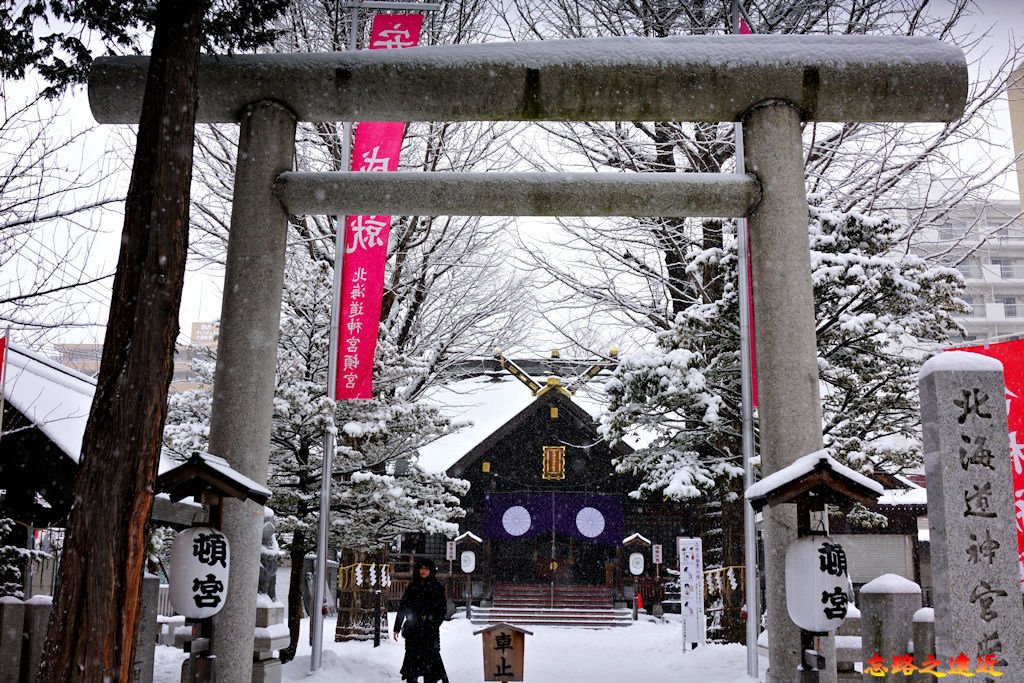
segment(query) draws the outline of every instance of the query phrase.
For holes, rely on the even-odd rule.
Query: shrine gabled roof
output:
[[[505,437],[530,418],[536,412],[556,401],[559,407],[583,422],[593,423],[603,408],[603,393],[592,384],[571,398],[557,391],[549,391],[542,398],[534,397],[528,389],[510,375],[482,375],[453,382],[435,392],[430,399],[453,421],[471,424],[420,449],[419,465],[430,472],[447,472],[456,476],[490,446]],[[613,449],[628,451],[628,446],[620,444]]]

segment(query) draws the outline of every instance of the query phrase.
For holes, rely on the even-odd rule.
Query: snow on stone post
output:
[[[978,667],[978,659],[993,655],[998,670],[1008,675],[1002,681],[1024,681],[1024,610],[1019,592],[1016,543],[1003,372],[1000,361],[966,352],[947,352],[928,360],[921,369],[919,377],[927,483],[937,655],[945,660],[963,653]]]
[[[864,585],[860,592],[862,653],[865,681],[879,679],[887,683],[906,680],[906,671],[913,671],[914,656],[909,653],[909,644],[913,638],[913,616],[921,607],[922,591],[917,583],[896,574],[884,574]]]

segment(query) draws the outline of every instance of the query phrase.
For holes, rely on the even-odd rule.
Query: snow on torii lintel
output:
[[[927,360],[921,367],[918,374],[919,381],[934,372],[947,371],[1003,371],[1003,366],[1000,361],[994,358],[976,353],[965,351],[947,351],[938,354]]]
[[[777,489],[810,473],[823,465],[837,475],[870,490],[878,495],[883,495],[884,489],[881,484],[841,464],[830,456],[823,449],[801,457],[789,465],[757,482],[748,488],[745,495],[748,500],[760,498]]]

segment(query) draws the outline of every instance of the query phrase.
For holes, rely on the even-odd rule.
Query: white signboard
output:
[[[706,626],[704,610],[702,543],[700,538],[677,537],[677,553],[680,564],[680,596],[684,652],[689,644],[699,645],[704,643]]]
[[[813,633],[824,633],[835,630],[841,625],[846,615],[849,603],[849,580],[846,554],[841,545],[825,535],[814,535],[799,538],[790,544],[786,556],[786,587],[788,612],[793,622],[802,628]]]
[[[471,573],[475,570],[476,562],[475,551],[466,550],[461,553],[460,563],[462,571],[465,573]]]
[[[456,559],[456,541],[448,541],[446,545],[446,560],[452,561]]]
[[[632,575],[637,576],[643,574],[645,563],[643,553],[635,552],[629,556],[629,568]]]
[[[653,564],[658,565],[663,562],[663,549],[661,544],[654,544],[652,547],[652,560]]]
[[[207,618],[217,613],[222,609],[227,594],[230,556],[228,540],[223,533],[210,527],[194,527],[179,533],[172,544],[170,564],[169,589],[171,604],[178,613],[189,618]]]

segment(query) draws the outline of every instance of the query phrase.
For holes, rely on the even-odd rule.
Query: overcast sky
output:
[[[989,31],[985,43],[988,49],[979,66],[983,75],[995,71],[1011,44],[1024,40],[1024,0],[977,0],[981,11],[962,24],[975,35]],[[212,320],[220,316],[220,286],[217,280],[191,274],[187,277],[180,319],[184,341],[188,341],[192,322]],[[1003,147],[995,154],[1001,154],[1003,164],[1012,158],[1009,118],[1005,98],[1002,99],[994,115],[994,125],[990,137],[991,142]],[[116,253],[120,224],[108,225],[105,254],[98,249],[90,255],[91,271],[98,267],[101,260],[109,272],[116,263]],[[91,120],[84,92],[80,91],[70,103],[73,116],[81,120]],[[1016,198],[1016,181],[1008,173],[1001,181],[997,194],[1003,198]],[[103,329],[97,328],[79,335],[82,341],[101,341]],[[965,162],[978,158],[978,151],[968,144],[960,153]],[[105,138],[108,131],[100,130],[95,133],[97,138]],[[97,147],[102,149],[102,144],[97,143]]]

